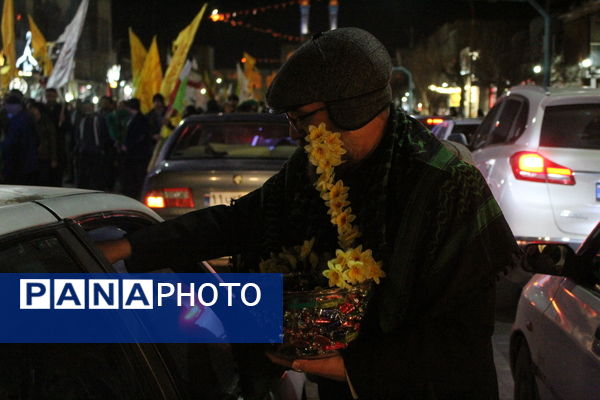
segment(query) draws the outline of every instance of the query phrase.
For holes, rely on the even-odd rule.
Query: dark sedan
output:
[[[244,113],[210,114],[194,116],[186,119],[171,135],[165,143],[152,169],[145,179],[143,201],[165,219],[173,218],[195,209],[221,204],[230,204],[231,200],[239,197],[259,187],[271,176],[277,172],[297,147],[297,143],[289,137],[289,129],[286,119],[280,115]]]

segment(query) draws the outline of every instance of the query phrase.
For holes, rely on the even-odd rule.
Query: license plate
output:
[[[246,194],[246,192],[211,192],[207,195],[207,199],[208,206],[223,205],[230,205],[232,199],[237,199]]]
[[[600,182],[596,183],[596,200],[599,201],[600,201]]]

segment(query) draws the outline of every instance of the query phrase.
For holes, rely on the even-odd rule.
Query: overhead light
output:
[[[591,59],[590,58],[586,58],[580,62],[580,66],[586,68],[587,68],[591,67],[593,63]]]
[[[98,96],[93,96],[92,101],[93,104],[98,104],[99,100]]]
[[[220,77],[216,79],[216,83],[219,84],[223,83],[222,82],[222,77],[221,79]]]
[[[447,87],[449,86],[448,83],[444,82],[442,83],[442,87],[446,88]]]
[[[538,74],[542,72],[542,66],[540,65],[535,65],[533,68],[533,72],[536,74]]]
[[[208,92],[207,91],[205,88],[202,88],[200,91],[201,94],[204,95]]]

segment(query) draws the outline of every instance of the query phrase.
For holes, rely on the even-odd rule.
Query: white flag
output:
[[[236,64],[237,84],[238,97],[240,103],[250,98],[250,94],[248,90],[248,81],[246,76],[244,72],[239,63]]]
[[[74,58],[81,33],[87,12],[89,0],[82,0],[82,1],[73,19],[58,39],[56,43],[64,43],[53,70],[49,78],[46,86],[58,89],[66,84],[70,79],[75,66]]]

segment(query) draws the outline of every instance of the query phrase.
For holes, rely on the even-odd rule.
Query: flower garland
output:
[[[336,226],[339,246],[335,253],[335,258],[326,261],[327,268],[322,273],[328,280],[329,287],[347,288],[372,280],[379,284],[381,279],[385,274],[381,267],[381,263],[374,260],[371,249],[363,250],[362,245],[353,248],[354,243],[361,234],[357,226],[352,223],[357,219],[353,212],[348,197],[349,187],[345,186],[342,180],[336,180],[334,168],[343,163],[342,157],[346,152],[339,132],[332,132],[326,129],[326,124],[322,123],[318,126],[309,126],[309,133],[306,138],[308,143],[304,148],[309,157],[309,162],[315,166],[318,178],[314,185],[328,209],[331,223]],[[295,270],[298,263],[310,259],[309,266],[311,270],[315,269],[318,259],[312,251],[315,239],[307,240],[300,246],[296,246],[292,249],[285,249],[277,255],[272,255],[271,259],[262,261],[259,268],[264,272],[291,272],[285,263]]]

